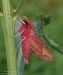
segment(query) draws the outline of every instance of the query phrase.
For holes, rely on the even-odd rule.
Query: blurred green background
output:
[[[48,26],[44,27],[44,31],[46,32],[48,36],[52,38],[55,42],[57,42],[60,46],[61,47],[63,48],[63,0],[27,0],[27,1],[23,7],[22,8],[20,13],[18,14],[21,16],[25,15],[26,16],[30,18],[31,20],[35,20],[36,16],[37,16],[42,13],[45,15],[48,15],[46,16],[51,15],[52,17],[51,22]],[[32,52],[31,53],[29,63],[29,65],[25,66],[24,73],[23,75],[63,75],[63,55],[60,54],[52,48],[51,49],[54,57],[54,61],[53,62],[49,62],[42,60]],[[5,47],[4,40],[3,31],[1,23],[1,20],[0,23],[0,72],[3,71],[5,71],[7,68],[6,60]],[[17,5],[19,1],[20,0],[10,0],[11,5],[15,10],[17,6]],[[1,0],[0,1],[0,9],[2,12],[2,7]]]

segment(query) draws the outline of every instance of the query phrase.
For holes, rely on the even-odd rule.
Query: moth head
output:
[[[24,25],[28,25],[29,23],[29,21],[27,17],[25,16],[23,16],[23,20],[21,20],[21,23]]]

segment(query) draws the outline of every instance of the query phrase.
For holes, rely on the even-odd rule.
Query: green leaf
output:
[[[39,16],[41,21],[44,21],[45,25],[48,25],[49,24],[51,20],[51,16],[43,16],[41,15]]]
[[[45,34],[41,37],[44,37],[45,41],[47,41],[49,45],[53,48],[55,49],[53,50],[55,50],[61,54],[63,54],[63,50],[62,52],[63,49],[56,43],[50,38]]]
[[[19,0],[19,4],[18,2],[16,9],[11,12],[12,17],[13,17],[19,14],[19,13],[23,7],[27,0]],[[11,8],[13,9],[12,5]]]
[[[27,0],[19,0],[19,2],[17,6],[16,11],[18,14],[20,12],[23,6],[26,1]]]
[[[48,44],[53,48],[55,48],[53,49],[57,51],[62,54],[63,54],[62,48],[50,38],[44,33],[43,29],[48,23],[49,25],[50,19],[50,17],[45,17],[44,15],[40,15],[36,21],[34,23],[36,28],[36,32],[38,36],[40,36],[41,39],[41,35],[44,39],[43,40],[47,41]]]

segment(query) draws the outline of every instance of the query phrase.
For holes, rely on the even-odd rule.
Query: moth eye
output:
[[[25,22],[26,26],[28,23],[26,20]]]

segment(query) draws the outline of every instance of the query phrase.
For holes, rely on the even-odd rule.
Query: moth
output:
[[[35,27],[33,22],[32,22],[26,17],[25,17],[21,20],[22,26],[21,25],[18,31],[20,34],[20,38],[22,41],[21,40],[22,51],[25,63],[28,64],[30,53],[31,50],[33,50],[35,54],[37,54],[41,59],[49,61],[53,61],[53,57],[51,51],[50,50],[42,40],[37,36]]]

